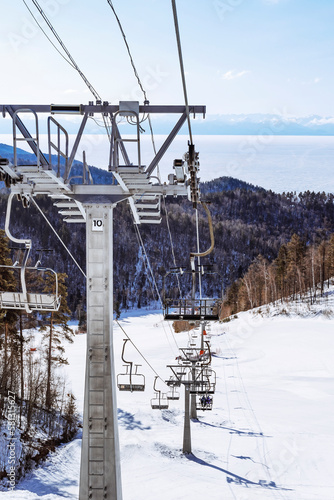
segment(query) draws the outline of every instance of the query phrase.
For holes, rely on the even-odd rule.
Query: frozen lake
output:
[[[309,190],[330,192],[334,192],[334,136],[271,136],[267,135],[245,136],[214,136],[203,135],[194,137],[196,150],[200,152],[200,175],[202,182],[222,176],[231,176],[276,192]],[[107,169],[109,156],[109,144],[106,135],[98,134],[90,134],[83,137],[77,159],[82,160],[82,150],[86,151],[88,164]],[[167,180],[167,176],[172,170],[172,163],[175,158],[180,158],[187,150],[188,135],[181,135],[176,138],[160,164],[161,175],[163,180]],[[153,157],[151,138],[146,133],[142,138],[142,164],[148,165]],[[156,135],[155,140],[157,149],[161,146],[166,136]],[[11,144],[11,135],[1,135],[1,142]],[[127,146],[130,153],[130,158],[133,163],[137,163],[136,155],[131,155],[131,142]],[[42,148],[46,150],[46,137],[42,136],[41,140]],[[72,143],[75,136],[70,136]],[[22,142],[19,147],[24,147]]]

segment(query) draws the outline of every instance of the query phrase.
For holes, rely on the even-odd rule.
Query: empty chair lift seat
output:
[[[61,298],[60,296],[52,294],[45,294],[29,293],[25,296],[22,292],[0,292],[0,308],[7,309],[13,309],[20,310],[25,309],[27,305],[30,310],[50,311],[50,312],[58,310],[60,306]]]
[[[188,299],[166,299],[165,305],[164,318],[167,320],[177,320],[181,319],[186,320],[219,320],[219,299],[200,299],[196,300]]]

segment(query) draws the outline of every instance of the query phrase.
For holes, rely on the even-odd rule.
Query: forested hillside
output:
[[[282,245],[289,242],[293,234],[297,234],[306,246],[327,240],[334,231],[334,198],[332,194],[307,192],[298,194],[294,193],[277,194],[245,183],[235,179],[223,177],[201,185],[202,199],[209,202],[214,223],[215,241],[215,251],[202,262],[211,263],[218,274],[208,276],[204,281],[205,295],[220,295],[236,280],[244,275],[255,258],[260,254],[270,263],[276,258]],[[115,308],[142,307],[157,298],[148,270],[144,252],[139,244],[137,235],[127,203],[123,202],[117,206],[114,212],[114,274]],[[196,240],[195,213],[188,199],[170,198],[163,202],[163,220],[161,225],[142,225],[139,229],[159,291],[162,287],[162,276],[174,265],[170,238],[166,218],[167,213],[177,266],[189,266],[189,253],[197,248]],[[11,222],[12,234],[31,238],[33,242],[32,265],[37,259],[40,248],[51,250],[43,253],[42,264],[68,275],[68,303],[74,316],[84,307],[85,293],[85,279],[34,206],[24,210],[20,202],[15,202]],[[65,225],[59,216],[50,199],[40,196],[37,202],[82,268],[85,269],[85,227],[81,225]],[[200,249],[205,250],[210,246],[209,233],[205,212],[199,208]],[[6,193],[0,195],[0,227],[4,227],[6,203]],[[184,294],[188,293],[187,284],[180,281]],[[174,287],[173,283],[167,281],[167,286]]]

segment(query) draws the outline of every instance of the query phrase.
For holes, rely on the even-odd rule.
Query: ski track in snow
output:
[[[141,369],[147,380],[145,393],[117,393],[122,466],[123,500],[201,500],[206,497],[212,500],[334,500],[334,481],[332,471],[334,459],[334,434],[332,419],[334,411],[333,320],[320,315],[305,317],[292,313],[290,317],[276,316],[277,311],[273,306],[266,314],[242,313],[229,323],[211,324],[212,348],[217,353],[212,360],[212,366],[218,376],[213,411],[199,412],[199,421],[192,423],[192,438],[193,456],[187,458],[181,454],[183,431],[183,389],[180,401],[172,401],[168,410],[150,410],[150,399],[153,395],[154,374],[131,345],[126,357],[142,365]],[[61,447],[46,460],[44,464],[27,475],[12,492],[1,492],[0,497],[16,500],[54,500],[78,498],[81,441],[79,433],[75,440]],[[174,363],[176,352],[175,343],[166,339],[171,333],[158,312],[138,311],[121,319],[121,325],[163,379],[168,379],[170,374],[165,364]],[[72,389],[77,398],[78,408],[82,414],[86,335],[77,335],[74,344],[66,346],[70,365],[66,368]],[[116,324],[114,334],[116,373],[122,372],[121,351],[124,335]],[[334,294],[331,288],[331,293],[318,308],[334,308]],[[174,334],[179,347],[187,346],[188,333]],[[271,488],[259,485],[259,481],[275,482],[277,486]]]

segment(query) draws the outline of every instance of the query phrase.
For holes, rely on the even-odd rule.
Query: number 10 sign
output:
[[[103,219],[101,218],[93,218],[92,221],[92,231],[103,231]]]

